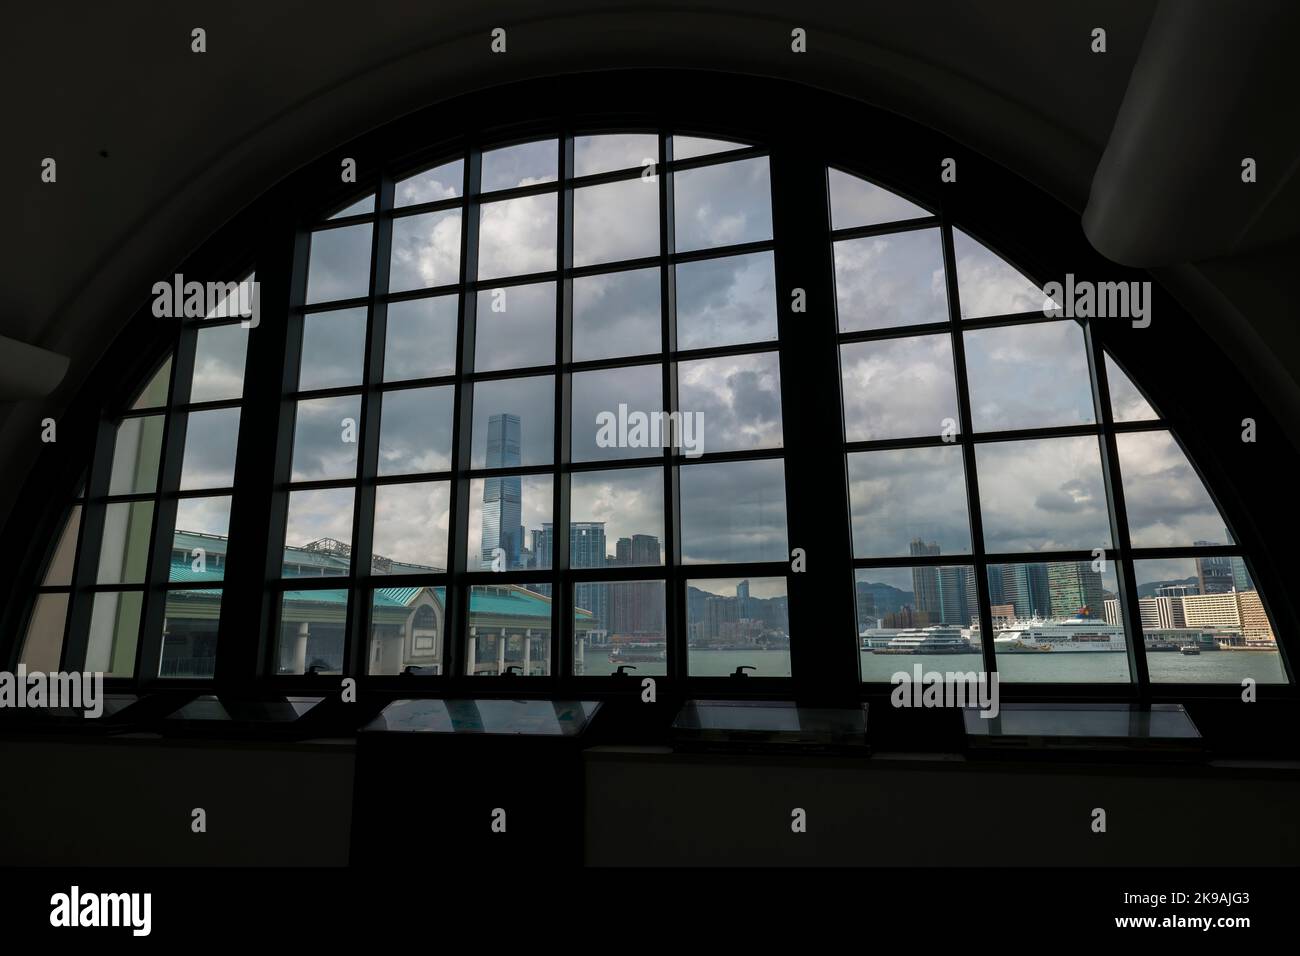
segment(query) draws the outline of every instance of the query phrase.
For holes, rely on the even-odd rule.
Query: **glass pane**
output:
[[[975,446],[985,547],[989,553],[1053,550],[1081,550],[1108,549],[1112,545],[1098,442],[1093,436],[990,443]]]
[[[384,381],[394,381],[445,376],[454,374],[456,370],[456,348],[459,299],[458,295],[444,295],[420,299],[389,303],[387,309]]]
[[[556,211],[557,201],[554,193],[482,204],[480,208],[479,242],[477,275],[480,280],[553,271],[557,268],[556,246],[557,238]]]
[[[552,476],[513,476],[473,479],[470,484],[470,508],[468,532],[467,566],[470,571],[487,570],[510,571],[530,568],[550,569],[553,557],[553,530],[552,526],[553,492]]]
[[[140,628],[143,597],[140,592],[102,592],[94,594],[84,670],[91,673],[102,673],[107,677],[129,677],[134,675],[135,657]]]
[[[575,362],[659,352],[662,348],[660,289],[660,269],[650,268],[579,278],[572,280],[572,357]]]
[[[208,295],[216,299],[216,303],[212,309],[204,315],[204,320],[215,320],[235,318],[247,319],[254,315],[259,307],[260,291],[255,272],[237,282],[208,284]]]
[[[282,675],[325,674],[339,674],[343,671],[348,601],[348,592],[345,588],[334,589],[287,591],[282,598],[279,617],[279,636],[277,652],[277,672]]]
[[[691,457],[706,453],[782,447],[781,387],[778,354],[769,352],[678,363],[678,392],[682,426],[681,451]]]
[[[354,202],[328,217],[331,220],[340,219],[372,213],[375,209],[375,194],[371,193]]]
[[[429,675],[441,674],[446,621],[445,589],[441,587],[375,589],[372,595],[370,616],[368,673],[375,675],[395,675],[406,673]]]
[[[447,539],[450,503],[450,483],[443,481],[380,485],[376,490],[372,568],[373,574],[407,574],[441,572],[447,568]]]
[[[753,669],[743,672],[758,677],[790,677],[787,583],[784,578],[731,579],[688,579],[686,590],[688,654],[688,674],[693,677],[729,676],[742,666]]]
[[[170,379],[172,359],[169,355],[160,368],[156,371],[131,405],[131,410],[140,410],[164,406],[167,402]]]
[[[471,587],[467,650],[468,673],[472,675],[496,675],[510,673],[523,676],[547,676],[550,672],[551,598],[547,584],[500,584]]]
[[[238,407],[189,413],[187,417],[185,442],[180,483],[180,490],[232,487],[233,483],[241,412]]]
[[[660,467],[573,473],[570,478],[570,568],[659,565],[663,564],[664,504],[663,472]]]
[[[69,595],[65,593],[37,594],[18,661],[30,672],[50,673],[59,671],[64,637]]]
[[[744,144],[724,140],[680,135],[674,135],[672,139],[672,154],[674,160],[684,160],[739,149],[746,148]]]
[[[157,489],[159,460],[161,451],[164,415],[124,419],[117,426],[108,493],[112,495],[151,493]]]
[[[189,399],[191,403],[237,399],[242,397],[248,330],[236,324],[202,328],[197,332],[194,366]]]
[[[219,581],[223,579],[227,558],[231,497],[187,498],[178,501],[169,566],[169,581]]]
[[[212,678],[215,673],[218,628],[223,593],[221,589],[172,590],[167,592],[166,614],[158,676],[165,678]]]
[[[667,636],[665,626],[665,585],[663,581],[628,581],[613,583],[578,582],[574,586],[573,637],[574,643],[574,671],[577,676],[606,676],[625,666],[625,672],[639,677],[667,675]]]
[[[1094,407],[1087,352],[1082,326],[1073,320],[977,330],[964,333],[966,359],[974,430],[981,431],[1088,424],[1095,420]]]
[[[650,165],[658,163],[658,136],[653,133],[623,133],[580,136],[574,138],[574,176],[579,177]]]
[[[556,180],[558,167],[558,145],[556,140],[541,140],[487,151],[482,154],[481,177],[481,188],[483,192],[527,186]]]
[[[283,575],[289,577],[345,574],[349,571],[353,517],[353,488],[292,491],[288,497]]]
[[[548,282],[486,290],[478,292],[475,320],[475,369],[479,372],[555,364],[555,283]]]
[[[1209,557],[1134,561],[1134,567],[1149,672],[1152,682],[1241,684],[1247,677],[1266,684],[1286,684],[1285,671],[1274,629],[1241,557]]]
[[[753,342],[775,341],[778,336],[773,255],[769,251],[682,264],[676,267],[676,296],[677,348],[682,349],[714,347]]]
[[[939,229],[921,229],[907,232],[837,241],[833,245],[838,320],[840,332],[852,332],[948,321],[948,310],[940,233]]]
[[[788,561],[785,500],[784,467],[780,459],[685,465],[680,468],[681,548],[684,563]]]
[[[317,231],[312,234],[306,298],[308,304],[362,297],[368,295],[370,282],[370,261],[373,224],[366,223]]]
[[[1106,559],[1098,569],[1092,561],[1000,565],[1003,601],[991,606],[995,636],[994,644],[1001,681],[1070,683],[1129,682],[1130,674],[1123,614],[1119,598],[1115,562]]]
[[[395,185],[394,206],[399,208],[406,206],[446,200],[460,196],[464,179],[464,159],[458,159],[398,181]]]
[[[580,188],[573,191],[573,265],[580,266],[657,256],[660,251],[659,214],[659,192],[657,179],[645,177],[636,178]]]
[[[1223,519],[1191,464],[1171,433],[1160,431],[1116,435],[1131,542],[1133,547],[1165,547],[1233,543]]]
[[[857,614],[860,672],[863,682],[891,682],[897,672],[911,672],[913,662],[907,658],[920,654],[941,654],[945,671],[983,671],[983,659],[978,630],[971,627],[978,622],[978,601],[973,568],[958,566],[919,566],[860,569],[855,572],[855,595]]]
[[[962,451],[954,446],[878,451],[849,454],[848,471],[854,550],[856,558],[910,555],[968,554],[971,547]]]
[[[389,291],[393,293],[453,284],[460,280],[461,209],[455,209],[398,217],[393,220]]]
[[[1105,355],[1105,362],[1107,381],[1112,411],[1112,417],[1115,422],[1128,422],[1154,420],[1160,418],[1155,411],[1132,381],[1114,362],[1109,355]]]
[[[354,477],[357,470],[357,447],[360,417],[360,396],[342,396],[297,402],[291,481],[321,480]]]
[[[554,379],[551,375],[475,383],[472,389],[473,409],[473,442],[471,452],[471,468],[496,468],[550,463],[554,456]]]
[[[364,307],[304,315],[303,321],[303,336],[298,388],[304,391],[309,390],[360,385],[363,380],[363,365],[365,356],[367,311]]]
[[[576,373],[572,375],[572,407],[571,456],[573,461],[591,461],[648,457],[660,454],[670,438],[663,411],[662,388],[662,367],[658,365],[641,366]]]
[[[676,250],[680,252],[768,240],[772,239],[771,196],[767,157],[680,171],[673,174]]]
[[[378,473],[382,476],[446,471],[451,469],[454,386],[407,389],[385,392],[382,397]]]
[[[145,581],[154,508],[153,501],[112,503],[105,506],[104,525],[96,582],[100,584],[140,584]]]
[[[953,229],[954,253],[962,318],[976,318],[996,315],[1043,311],[1045,298],[1042,291],[1014,267],[983,245],[958,229]]]
[[[947,334],[843,344],[841,348],[841,364],[846,440],[851,442],[957,434],[959,420],[951,340]]]
[[[42,585],[46,587],[67,586],[71,584],[75,556],[80,527],[81,505],[73,505],[69,511],[59,535],[58,542],[47,566]]]
[[[828,171],[828,179],[833,230],[876,225],[931,216],[929,211],[876,184],[831,167]]]

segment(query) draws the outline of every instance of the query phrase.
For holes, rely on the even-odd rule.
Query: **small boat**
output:
[[[1191,656],[1200,654],[1200,648],[1194,645],[1183,645],[1180,650],[1183,655]]]

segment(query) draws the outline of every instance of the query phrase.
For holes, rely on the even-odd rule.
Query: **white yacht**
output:
[[[976,649],[963,634],[962,629],[955,626],[938,625],[921,628],[910,628],[899,631],[885,646],[872,648],[873,654],[946,654],[973,653]]]

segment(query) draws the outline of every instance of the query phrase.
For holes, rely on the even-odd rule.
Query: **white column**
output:
[[[293,673],[302,674],[306,672],[306,659],[309,630],[309,624],[304,621],[299,626],[295,646]]]

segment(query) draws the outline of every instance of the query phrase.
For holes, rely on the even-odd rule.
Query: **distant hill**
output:
[[[887,614],[895,612],[905,605],[915,606],[914,594],[911,590],[905,591],[883,583],[858,581],[856,587],[859,594],[870,593],[874,599],[875,607],[875,614],[882,617]]]
[[[1199,583],[1197,577],[1190,577],[1180,580],[1172,580],[1148,582],[1138,586],[1138,594],[1139,598],[1156,596],[1158,589],[1165,586],[1174,585],[1190,585],[1196,588]]]

